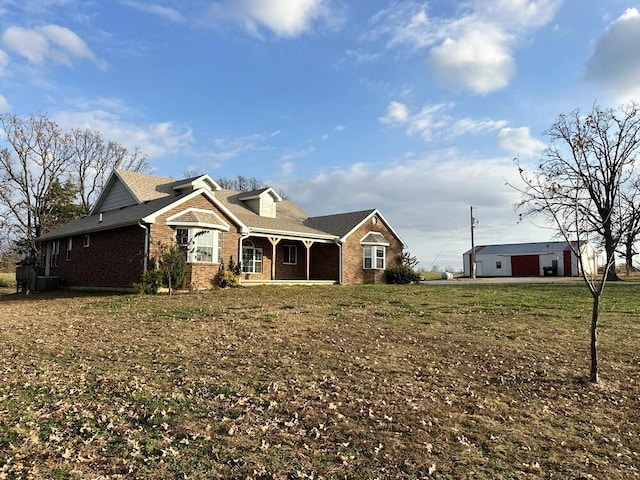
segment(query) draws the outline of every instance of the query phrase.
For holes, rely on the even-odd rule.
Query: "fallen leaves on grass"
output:
[[[171,297],[65,297],[2,302],[0,379],[0,478],[465,478],[523,478],[554,477],[638,478],[640,444],[637,412],[640,408],[638,342],[640,312],[627,309],[624,319],[608,316],[625,332],[601,340],[606,352],[606,382],[594,387],[578,379],[585,360],[581,349],[588,341],[571,334],[573,310],[554,320],[538,308],[525,307],[507,291],[499,292],[501,309],[491,308],[496,291],[466,290],[465,295],[440,288],[436,300],[433,288],[264,288]],[[455,298],[459,304],[454,312],[448,304]]]

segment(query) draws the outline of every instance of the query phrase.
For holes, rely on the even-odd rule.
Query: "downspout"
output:
[[[148,266],[149,243],[149,230],[147,224],[143,224],[141,220],[138,223],[138,225],[145,230],[144,250],[143,265],[143,275],[147,274]]]
[[[339,264],[339,269],[338,284],[342,285],[343,283],[343,257],[342,242],[339,240],[336,241],[339,251],[339,258],[338,256]]]

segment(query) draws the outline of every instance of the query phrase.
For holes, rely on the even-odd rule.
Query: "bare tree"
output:
[[[254,177],[247,177],[240,175],[236,177],[232,178],[224,177],[220,177],[215,179],[216,183],[222,188],[244,192],[260,189],[265,187],[266,185],[256,178]]]
[[[1,114],[0,119],[0,138],[4,139],[4,145],[0,145],[0,216],[11,241],[19,243],[25,255],[31,256],[35,254],[35,238],[65,222],[88,213],[97,196],[104,186],[111,171],[115,168],[138,171],[147,169],[146,157],[138,150],[130,151],[115,142],[106,142],[98,131],[75,129],[69,133],[64,131],[44,114],[33,115],[24,119],[12,114]]]
[[[116,142],[106,142],[100,132],[88,129],[72,129],[71,138],[73,155],[70,167],[70,173],[77,184],[79,200],[83,213],[87,214],[105,185],[110,173],[115,169],[120,169],[132,171],[144,171],[148,169],[147,157],[137,149],[130,151]]]
[[[52,184],[65,177],[71,156],[70,137],[62,132],[57,124],[43,115],[33,115],[25,120],[10,114],[1,114],[0,119],[0,126],[3,130],[7,146],[0,148],[0,181],[2,185],[0,192],[0,205],[11,218],[13,227],[24,241],[24,246],[28,255],[34,255],[36,244],[35,240],[43,231],[49,209],[49,192]]]
[[[622,211],[624,216],[621,220],[623,233],[622,234],[621,245],[617,251],[625,260],[626,274],[628,276],[633,268],[633,257],[638,253],[635,248],[637,239],[640,234],[640,178],[636,178],[629,187],[621,191]]]
[[[240,175],[234,178],[222,177],[215,178],[215,181],[221,188],[243,192],[247,192],[268,187],[268,185],[254,177],[247,177]],[[288,195],[281,188],[277,192],[280,197],[284,200],[288,200]]]
[[[607,280],[615,277],[615,253],[624,231],[622,220],[627,216],[623,210],[622,191],[632,189],[636,176],[634,168],[636,154],[640,147],[640,112],[638,106],[632,103],[617,110],[594,107],[588,115],[582,115],[578,109],[569,115],[561,115],[547,133],[550,142],[535,172],[530,176],[516,159],[524,186],[518,188],[522,196],[519,205],[526,215],[543,214],[556,226],[560,234],[566,239],[580,263],[582,276],[593,299],[590,330],[591,342],[590,351],[591,357],[590,380],[598,383],[597,329],[600,301]],[[595,237],[604,245],[606,260],[601,275],[590,276],[584,266],[583,243]]]

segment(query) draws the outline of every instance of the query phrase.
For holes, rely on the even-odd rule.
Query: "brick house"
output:
[[[384,269],[399,265],[404,243],[377,209],[316,217],[309,217],[293,203],[283,199],[271,187],[249,192],[241,192],[223,189],[208,175],[177,181],[173,179],[119,170],[112,174],[89,215],[71,222],[38,238],[42,250],[42,275],[59,278],[61,286],[130,289],[134,282],[139,282],[144,272],[155,267],[161,246],[177,242],[185,247],[189,269],[188,280],[192,288],[211,288],[222,264],[227,264],[230,258],[241,265],[242,283],[289,281],[324,281],[343,284],[385,283]]]

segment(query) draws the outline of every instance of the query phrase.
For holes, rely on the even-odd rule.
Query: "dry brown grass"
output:
[[[602,385],[587,384],[589,299],[580,285],[411,286],[313,287],[257,287],[169,297],[52,294],[3,296],[0,302],[0,478],[524,478],[638,479],[640,459],[640,308],[635,284],[608,287],[601,329]]]

